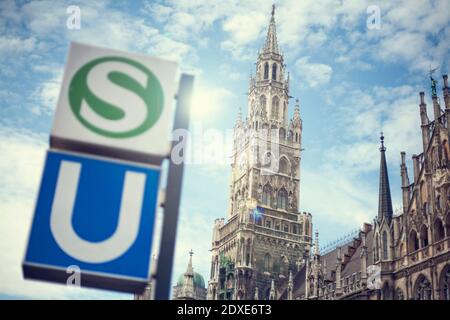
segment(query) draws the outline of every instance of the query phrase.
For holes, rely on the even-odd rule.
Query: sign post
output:
[[[184,159],[187,155],[183,152],[182,160],[179,164],[175,163],[171,157],[170,161],[166,191],[166,199],[164,207],[163,224],[162,228],[161,239],[156,277],[156,285],[155,300],[168,300],[170,296],[171,280],[177,228],[181,195],[182,182],[184,169]],[[177,105],[175,113],[174,130],[188,130],[189,126],[191,96],[194,78],[190,75],[182,74],[177,98]],[[176,141],[172,141],[172,149],[176,145]]]

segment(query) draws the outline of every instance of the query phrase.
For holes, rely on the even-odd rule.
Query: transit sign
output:
[[[160,168],[158,167],[93,156],[49,150],[47,156],[42,178],[23,267],[25,277],[35,279],[66,283],[69,276],[68,269],[76,266],[80,271],[80,285],[129,292],[142,292],[148,283],[150,275],[150,256],[160,177]]]
[[[91,46],[77,43],[71,43],[51,133],[51,147],[97,154],[143,162],[159,162],[170,153],[170,133],[173,115],[174,94],[177,70],[177,63],[147,56]]]

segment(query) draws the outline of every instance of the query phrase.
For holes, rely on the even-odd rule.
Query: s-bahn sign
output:
[[[169,154],[170,130],[173,117],[173,101],[177,63],[146,56],[74,43],[70,49],[51,133],[51,146],[53,147],[146,162],[155,162]]]

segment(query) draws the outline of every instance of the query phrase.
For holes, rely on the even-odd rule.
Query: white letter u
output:
[[[117,228],[112,236],[100,242],[93,242],[87,241],[79,237],[73,229],[72,220],[73,212],[77,191],[81,167],[80,163],[69,161],[62,161],[57,179],[56,188],[51,211],[50,222],[51,231],[57,243],[64,252],[74,258],[87,263],[102,263],[107,262],[119,257],[133,244],[137,237],[139,226],[146,178],[145,174],[129,171],[126,172],[125,176]]]

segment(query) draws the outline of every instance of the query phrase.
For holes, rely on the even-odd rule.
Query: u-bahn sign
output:
[[[142,292],[149,281],[150,256],[161,168],[152,166],[80,154],[50,150],[47,155],[23,268],[25,277],[29,278],[70,284],[71,268],[76,267],[79,271],[79,285],[84,286],[132,292]]]
[[[169,153],[170,130],[173,113],[175,79],[177,64],[173,62],[136,54],[72,43],[70,49],[51,133],[51,147],[97,154],[145,162],[157,162]]]

